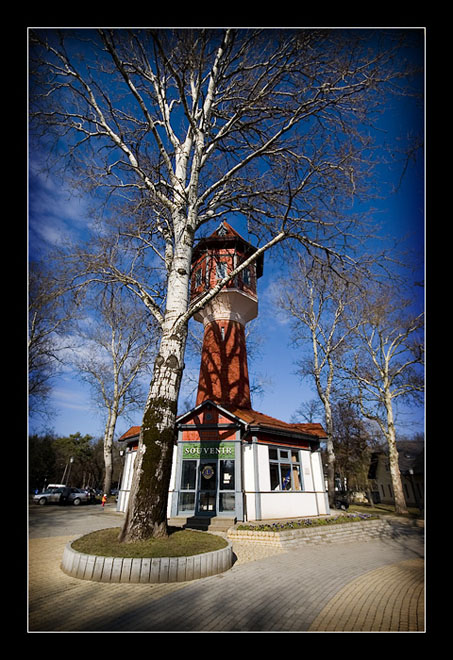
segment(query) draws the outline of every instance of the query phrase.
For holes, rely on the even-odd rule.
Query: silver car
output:
[[[71,503],[77,506],[83,503],[88,503],[91,499],[87,492],[83,491],[80,489],[72,487],[49,487],[42,492],[34,495],[33,500],[36,504],[44,505],[48,503]]]

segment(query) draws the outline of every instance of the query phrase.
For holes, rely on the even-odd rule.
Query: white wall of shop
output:
[[[312,452],[308,450],[301,450],[301,459],[303,478],[303,491],[271,491],[269,463],[269,446],[253,442],[242,445],[243,477],[243,485],[246,520],[260,520],[284,518],[292,518],[321,515],[329,512],[323,477],[321,457],[320,452]],[[116,510],[126,512],[132,480],[136,451],[127,450],[125,454],[123,477]],[[171,517],[173,497],[177,497],[177,486],[175,482],[177,472],[176,468],[178,446],[174,447],[172,471],[169,490],[168,516]]]
[[[248,520],[291,518],[320,515],[328,513],[320,453],[307,450],[301,450],[301,459],[303,478],[303,491],[271,491],[269,463],[269,446],[251,443],[244,446],[243,455],[245,501],[246,505],[246,515]]]

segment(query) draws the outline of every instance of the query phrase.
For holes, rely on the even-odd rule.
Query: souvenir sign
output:
[[[204,442],[200,443],[190,442],[182,442],[182,458],[185,459],[193,458],[224,459],[235,459],[235,442]]]

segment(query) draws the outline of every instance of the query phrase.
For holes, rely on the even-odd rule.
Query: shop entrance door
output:
[[[199,482],[197,506],[197,515],[216,516],[217,506],[217,480],[218,476],[217,463],[216,461],[208,461],[200,460],[199,469]]]

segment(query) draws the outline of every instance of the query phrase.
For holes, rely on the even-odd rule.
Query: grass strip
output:
[[[119,543],[118,538],[120,529],[116,527],[96,531],[83,536],[72,543],[72,547],[75,551],[87,554],[112,557],[142,558],[191,556],[221,549],[227,546],[227,542],[222,537],[203,532],[175,529],[170,528],[168,537],[161,539],[151,539],[144,541],[128,543]]]
[[[237,526],[237,530],[260,531],[268,531],[277,532],[296,529],[308,528],[318,526],[327,526],[337,524],[347,523],[380,518],[373,514],[364,514],[352,513],[350,514],[344,514],[328,518],[309,518],[297,520],[271,523],[255,524],[243,524]]]

